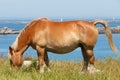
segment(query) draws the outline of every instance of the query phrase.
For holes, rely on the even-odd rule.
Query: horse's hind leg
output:
[[[40,73],[43,73],[44,72],[45,64],[45,48],[42,48],[38,46],[35,48],[37,49],[38,59],[38,64],[40,68]]]
[[[86,50],[88,57],[88,58],[90,65],[94,65],[95,57],[94,58],[93,48],[87,48]]]
[[[87,55],[85,47],[81,46],[82,53],[84,61],[84,66],[83,64],[82,72],[83,72],[87,71],[88,63],[88,59],[89,61],[88,57],[88,53]]]
[[[93,52],[93,47],[82,47],[84,46],[81,47],[84,60],[84,67],[83,65],[82,71],[87,71],[88,69],[88,64],[90,63],[94,68],[94,62],[95,60]]]
[[[95,59],[93,52],[93,48],[88,48],[86,51],[88,55],[89,59],[90,67],[88,67],[88,71],[91,75],[92,74],[96,72],[99,72],[99,70],[94,67],[94,63]]]

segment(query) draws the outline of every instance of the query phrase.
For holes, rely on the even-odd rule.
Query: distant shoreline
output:
[[[22,30],[13,30],[7,27],[4,27],[0,29],[0,35],[4,35],[13,34],[20,34],[18,33]],[[111,29],[112,33],[115,34],[119,34],[120,32],[120,26],[112,28]],[[103,28],[98,28],[99,34],[104,34],[105,33],[105,29]]]
[[[120,32],[120,26],[116,26],[118,27],[111,28],[112,33],[115,34],[119,34]],[[105,33],[105,29],[103,28],[98,28],[99,34],[104,34]]]

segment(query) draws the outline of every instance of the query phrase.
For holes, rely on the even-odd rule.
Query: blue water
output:
[[[96,59],[104,59],[109,57],[120,58],[120,56],[115,54],[114,53],[109,46],[108,42],[106,38],[105,34],[99,34],[98,40],[94,49],[94,54]],[[48,53],[50,60],[61,60],[78,61],[83,60],[81,50],[82,49],[78,48],[72,52],[68,53],[69,54],[65,54],[59,55],[61,54],[56,54],[49,52],[49,55]],[[15,35],[0,35],[0,54],[4,56],[5,58],[7,55],[9,46],[13,43],[17,35],[18,34],[13,34]],[[27,24],[25,23],[30,21],[25,20],[27,21],[24,21],[24,24],[23,21],[18,21],[20,20],[16,21],[17,20],[13,21],[15,20],[11,21],[0,21],[0,28],[6,26],[15,30],[20,30]],[[120,51],[120,34],[113,34],[113,39],[119,51]],[[34,50],[30,47],[24,54],[24,56],[29,55],[36,57],[37,57],[36,51]],[[119,26],[120,24],[120,22],[110,22],[110,24],[109,22],[110,26],[114,27],[115,26]]]

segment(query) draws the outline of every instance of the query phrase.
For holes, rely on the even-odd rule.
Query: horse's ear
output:
[[[14,50],[10,45],[9,50],[11,55],[13,55],[14,51]]]

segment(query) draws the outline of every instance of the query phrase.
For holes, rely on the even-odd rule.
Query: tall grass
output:
[[[108,59],[103,60],[99,61],[96,61],[95,63],[95,67],[101,70],[101,72],[94,74],[90,74],[86,73],[84,74],[80,73],[80,71],[83,65],[83,62],[72,62],[56,61],[51,61],[50,64],[51,68],[51,72],[45,71],[46,72],[42,74],[38,72],[40,71],[38,70],[32,66],[18,70],[11,69],[10,65],[9,64],[9,60],[7,59],[0,59],[0,80],[120,80],[120,61],[115,59],[110,58]]]

